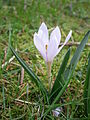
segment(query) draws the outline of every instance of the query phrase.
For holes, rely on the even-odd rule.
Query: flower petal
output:
[[[59,46],[61,38],[61,33],[59,27],[58,26],[51,32],[50,39],[50,40],[55,39],[57,42]]]
[[[34,36],[34,43],[36,47],[39,51],[43,57],[45,59],[46,59],[45,50],[45,48],[43,46],[42,41],[39,37],[37,33],[35,33]]]
[[[58,50],[58,47],[60,43],[61,35],[59,27],[57,26],[52,32],[50,36],[50,40],[48,46],[47,55],[48,61],[53,61],[54,57],[55,57]]]
[[[45,47],[46,44],[48,44],[48,30],[46,24],[43,22],[40,27],[38,33],[39,38],[41,39]]]
[[[58,107],[54,110],[52,110],[54,116],[57,117],[61,114],[62,110],[62,108]]]
[[[58,42],[54,39],[50,40],[50,41],[48,45],[47,54],[48,61],[53,61],[54,58],[58,50]]]
[[[58,51],[56,55],[59,53],[62,48],[63,48],[70,38],[72,34],[72,30],[70,30],[69,34],[68,34],[64,43],[58,50]]]

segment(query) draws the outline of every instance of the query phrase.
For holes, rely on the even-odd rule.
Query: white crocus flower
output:
[[[34,35],[34,43],[36,47],[39,51],[43,57],[47,65],[48,75],[49,88],[50,90],[52,86],[51,82],[51,78],[50,80],[51,76],[51,65],[55,56],[57,55],[66,43],[67,43],[71,36],[72,32],[71,30],[68,35],[69,36],[67,36],[65,41],[64,44],[60,47],[59,48],[61,38],[61,34],[60,30],[58,26],[51,32],[50,38],[49,39],[49,35],[47,27],[45,24],[46,23],[42,23],[37,34],[36,32]]]
[[[62,111],[62,108],[58,107],[54,110],[52,110],[53,114],[53,116],[58,117]]]
[[[71,29],[70,31],[66,38],[65,42],[64,43],[61,47],[59,47],[61,38],[61,34],[60,30],[58,26],[51,32],[50,38],[49,40],[49,35],[47,27],[45,24],[46,23],[42,23],[37,34],[36,32],[34,35],[34,43],[36,47],[39,51],[43,57],[47,64],[48,62],[51,63],[52,62],[54,58],[60,51],[68,41],[70,38],[72,33]]]

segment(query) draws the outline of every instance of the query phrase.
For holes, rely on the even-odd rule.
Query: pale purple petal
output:
[[[56,55],[59,53],[62,48],[63,48],[70,38],[72,34],[72,30],[70,30],[69,34],[68,34],[64,43],[58,50],[58,51]]]
[[[58,50],[58,47],[60,43],[61,35],[58,25],[52,32],[50,36],[50,40],[48,46],[47,55],[48,61],[53,61],[54,58]]]
[[[64,43],[63,46],[66,44],[71,37],[72,33],[72,30],[70,30],[69,34],[68,34]]]
[[[53,61],[54,57],[56,54],[58,50],[58,42],[54,39],[50,40],[50,41],[48,45],[47,53],[48,61]]]
[[[56,108],[55,110],[52,110],[54,116],[57,117],[59,116],[62,111],[62,108],[58,108],[60,107]]]
[[[39,38],[41,39],[45,47],[46,44],[48,44],[48,30],[46,24],[43,22],[40,27],[38,33]]]
[[[51,32],[50,39],[50,40],[55,39],[53,40],[57,41],[58,45],[60,44],[61,37],[61,33],[59,27],[58,26]]]
[[[39,37],[37,33],[35,33],[34,36],[34,43],[36,47],[39,51],[43,57],[45,59],[46,59],[45,50],[43,46],[42,41]]]

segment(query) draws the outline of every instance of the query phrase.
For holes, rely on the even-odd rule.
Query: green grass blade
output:
[[[67,69],[64,74],[64,79],[65,77],[66,82],[62,89],[60,89],[62,90],[58,92],[60,93],[56,94],[58,95],[53,98],[55,98],[53,102],[53,104],[57,102],[60,98],[62,94],[63,94],[66,89],[66,88],[70,81],[70,79],[74,71],[78,61],[80,57],[81,53],[82,52],[84,48],[86,43],[87,43],[89,34],[90,34],[90,31],[88,31],[83,39],[80,44],[77,48],[75,53],[71,60],[69,67]]]
[[[19,62],[23,68],[24,68],[31,78],[31,79],[39,88],[45,97],[46,97],[46,98],[48,102],[48,93],[42,82],[40,80],[34,73],[26,63],[22,60],[11,46],[10,47],[10,48],[12,52],[15,56],[16,58]]]
[[[86,78],[86,80],[84,86],[84,96],[85,100],[84,98],[85,109],[85,113],[87,117],[90,117],[90,54],[89,54],[88,67]]]
[[[77,48],[75,52],[75,53],[72,58],[69,66],[65,72],[65,76],[64,74],[65,80],[67,80],[70,70],[71,69],[72,69],[71,72],[71,77],[74,71],[78,61],[80,57],[81,53],[82,52],[84,48],[86,43],[87,43],[89,35],[90,35],[90,31],[88,31],[84,37],[80,44]]]
[[[52,102],[54,97],[56,97],[59,91],[62,89],[64,82],[62,77],[64,72],[70,56],[70,50],[69,48],[64,58],[60,68],[57,76],[54,84],[50,95],[51,95],[50,98],[51,103]]]
[[[66,89],[70,81],[71,72],[71,68],[67,79],[64,85],[57,95],[52,104],[55,104],[60,98]]]
[[[3,101],[3,108],[5,111],[5,93],[4,86],[4,82],[2,85],[2,89]]]
[[[73,71],[74,70],[80,57],[81,53],[82,52],[84,48],[86,43],[87,43],[89,35],[90,35],[90,31],[88,31],[84,37],[80,44],[76,50],[76,51],[71,61],[70,65],[74,66],[73,67]]]

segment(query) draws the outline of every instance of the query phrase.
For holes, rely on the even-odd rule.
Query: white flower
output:
[[[61,34],[60,30],[58,26],[51,32],[50,38],[49,39],[49,35],[47,27],[45,24],[46,23],[42,23],[37,34],[36,32],[34,35],[34,43],[36,47],[39,51],[43,57],[46,62],[52,62],[54,58],[60,51],[66,43],[67,43],[71,36],[72,32],[71,29],[67,37],[66,38],[66,39],[63,45],[60,47],[59,46],[61,38]]]
[[[53,114],[53,116],[58,117],[62,111],[62,108],[58,107],[54,110],[52,110]]]

